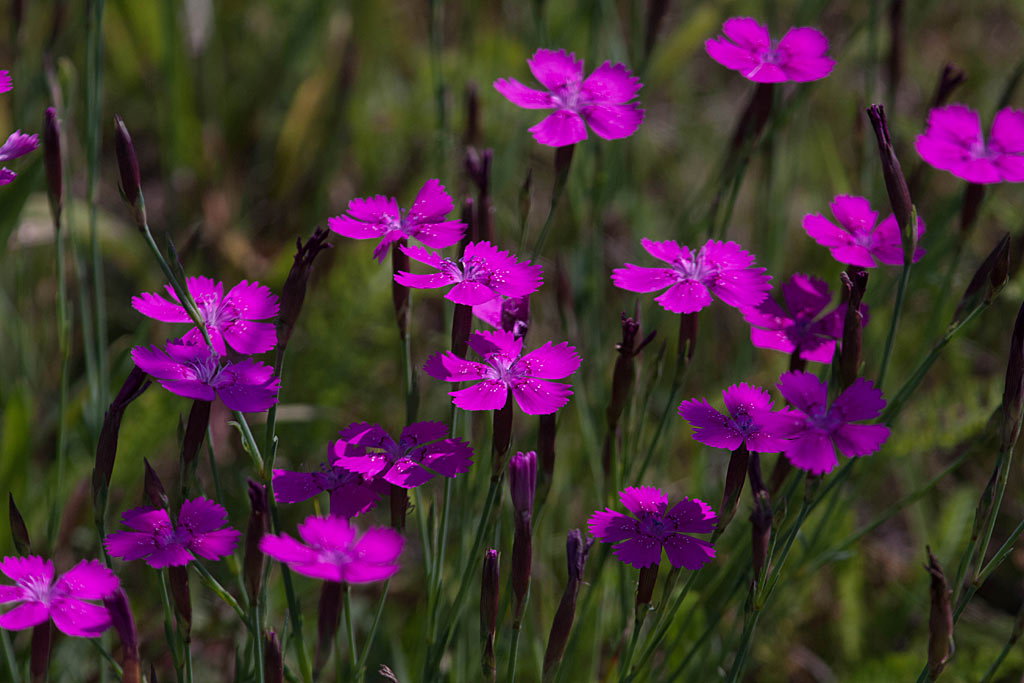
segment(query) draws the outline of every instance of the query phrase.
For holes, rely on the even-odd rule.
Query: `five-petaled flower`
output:
[[[168,340],[165,351],[154,346],[149,348],[141,346],[133,348],[131,356],[136,366],[154,378],[167,390],[178,395],[199,400],[213,401],[218,395],[229,409],[245,412],[257,412],[265,410],[276,403],[280,380],[273,376],[273,368],[249,359],[234,363],[224,362],[206,343],[185,343],[180,340]]]
[[[133,509],[122,514],[122,522],[135,531],[120,531],[109,534],[104,540],[104,545],[111,556],[130,561],[142,559],[152,568],[184,565],[200,556],[205,559],[216,560],[233,553],[240,532],[232,527],[223,528],[227,523],[227,513],[224,507],[204,497],[183,501],[175,526],[171,521],[167,510],[148,506]]]
[[[51,560],[32,555],[21,557],[4,557],[0,562],[0,571],[14,581],[15,585],[0,584],[0,603],[20,603],[0,616],[0,628],[11,630],[31,628],[52,618],[55,626],[68,636],[93,638],[100,636],[111,624],[107,607],[86,601],[103,599],[116,592],[121,583],[111,570],[95,560],[83,560],[54,581],[54,567]]]
[[[271,350],[277,343],[275,324],[267,322],[254,322],[277,315],[279,308],[277,297],[265,286],[243,280],[224,295],[222,282],[215,282],[211,277],[187,277],[187,287],[207,328],[211,342],[218,355],[226,355],[226,345],[243,354],[258,354]],[[173,289],[167,284],[166,289],[172,300],[168,300],[156,293],[143,293],[131,299],[132,306],[142,314],[159,321],[175,323],[188,323],[192,321]],[[199,343],[204,340],[198,328],[192,328],[182,339],[189,343]]]
[[[405,488],[414,488],[429,481],[437,473],[451,478],[468,471],[472,462],[473,450],[466,442],[456,438],[449,438],[447,426],[438,422],[418,422],[404,428],[397,443],[381,426],[364,422],[351,424],[340,432],[340,439],[333,444],[334,465]]]
[[[23,134],[19,130],[11,134],[6,141],[0,148],[0,163],[12,160],[25,155],[37,149],[39,145],[38,136]],[[0,69],[0,93],[12,90],[12,81],[8,71]],[[13,181],[17,174],[6,168],[0,168],[0,185],[6,185]]]
[[[922,159],[931,165],[972,183],[987,184],[1001,182],[1024,182],[1024,111],[1006,107],[997,112],[993,120],[988,143],[984,139],[978,112],[960,103],[930,110],[925,132],[917,137],[915,146]]]
[[[878,213],[872,209],[868,200],[861,196],[839,195],[829,205],[839,225],[837,225],[819,213],[805,215],[802,226],[809,236],[821,245],[829,248],[834,259],[841,263],[868,268],[882,264],[902,265],[904,261],[900,230],[894,214],[877,223]],[[918,236],[923,236],[926,230],[924,220],[918,216]],[[912,260],[916,262],[926,253],[923,248],[917,246]]]
[[[724,415],[712,407],[706,399],[692,399],[683,401],[679,407],[679,414],[694,427],[693,438],[701,443],[716,448],[736,450],[744,443],[749,451],[760,452],[780,452],[787,446],[787,437],[796,423],[788,410],[772,411],[773,401],[764,389],[741,382],[722,391],[728,415]]]
[[[714,547],[708,542],[688,534],[713,532],[717,515],[707,504],[697,499],[685,498],[669,510],[667,496],[655,486],[627,487],[619,493],[621,502],[632,515],[626,515],[608,508],[593,512],[588,521],[588,531],[603,542],[615,544],[613,552],[621,561],[638,569],[660,564],[663,547],[673,568],[684,567],[689,570],[696,570],[715,557]]]
[[[526,296],[537,291],[542,283],[541,266],[519,261],[507,251],[500,250],[488,241],[467,244],[461,259],[444,258],[439,253],[418,247],[400,246],[401,250],[412,259],[437,269],[436,273],[417,274],[400,271],[393,276],[396,283],[407,287],[425,289],[439,288],[455,284],[444,296],[453,302],[470,306],[486,302],[499,296],[516,297]]]
[[[643,121],[644,111],[638,102],[632,102],[643,84],[621,62],[613,65],[608,60],[584,79],[583,75],[584,61],[576,59],[575,54],[560,50],[539,49],[527,62],[535,78],[546,88],[547,92],[532,89],[512,78],[501,78],[494,82],[495,89],[513,103],[526,109],[556,109],[553,113],[529,129],[539,144],[558,147],[574,144],[587,138],[587,124],[599,136],[608,140],[625,138],[633,134]]]
[[[320,471],[308,472],[289,471],[280,469],[273,470],[273,484],[275,500],[279,503],[291,504],[304,501],[324,491],[330,492],[330,514],[350,518],[371,510],[388,489],[382,480],[374,478],[334,465],[322,463]]]
[[[572,394],[571,385],[547,380],[564,378],[574,373],[579,367],[581,360],[575,349],[565,342],[555,345],[550,342],[526,354],[522,354],[523,340],[515,338],[512,333],[498,330],[471,334],[468,346],[483,358],[483,363],[461,359],[450,351],[437,353],[430,357],[424,366],[424,371],[435,379],[452,382],[482,381],[467,388],[448,393],[457,407],[467,410],[497,410],[504,407],[510,391],[525,414],[551,414],[566,404]]]
[[[765,274],[766,268],[754,266],[755,257],[735,243],[710,240],[702,247],[694,251],[671,240],[657,242],[644,238],[641,242],[645,250],[654,258],[668,263],[672,267],[643,267],[628,263],[622,268],[614,269],[611,278],[616,287],[635,292],[652,292],[668,288],[654,300],[673,313],[694,313],[711,304],[713,294],[727,304],[739,308],[755,306],[762,302],[771,288],[771,276]]]
[[[853,424],[859,422],[876,418],[886,405],[882,392],[866,379],[858,378],[829,405],[827,399],[827,384],[811,374],[804,372],[787,372],[780,377],[777,387],[792,408],[798,420],[784,453],[795,467],[816,474],[826,474],[838,465],[836,450],[849,457],[867,456],[877,451],[889,436],[890,428],[880,424]]]
[[[265,534],[261,540],[260,551],[289,566],[293,571],[313,578],[344,583],[365,583],[387,579],[399,571],[398,559],[405,539],[396,531],[388,528],[370,528],[360,536],[348,519],[334,516],[323,518],[313,516],[298,525],[298,531],[303,543],[286,534]]]
[[[372,254],[381,263],[387,255],[392,243],[410,238],[416,239],[431,248],[439,249],[454,245],[462,239],[467,226],[459,220],[447,220],[446,216],[454,210],[454,203],[438,179],[430,179],[423,185],[410,208],[406,211],[400,210],[396,199],[382,195],[354,199],[349,202],[347,214],[330,218],[328,224],[332,231],[352,239],[366,239],[381,238]]]
[[[722,28],[724,35],[705,41],[705,49],[710,57],[727,68],[737,71],[749,80],[761,83],[798,82],[814,81],[826,77],[833,69],[835,61],[826,55],[829,44],[827,38],[819,30],[808,27],[792,27],[777,43],[772,39],[766,26],[749,17],[734,17],[725,21]]]

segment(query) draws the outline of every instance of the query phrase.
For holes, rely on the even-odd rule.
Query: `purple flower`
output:
[[[468,243],[462,257],[456,260],[442,257],[439,253],[418,247],[400,246],[401,250],[412,259],[437,269],[437,273],[417,274],[400,271],[394,275],[394,281],[403,286],[421,289],[439,288],[455,284],[444,297],[454,302],[471,306],[486,302],[499,296],[522,297],[536,292],[542,283],[541,266],[519,261],[512,255],[486,242]]]
[[[524,337],[529,327],[530,302],[529,295],[515,298],[500,296],[472,307],[472,313],[478,319],[492,327],[511,332],[517,337]]]
[[[122,523],[136,531],[122,531],[109,534],[104,540],[104,545],[111,556],[129,561],[144,559],[149,566],[157,569],[172,566],[182,566],[195,559],[197,555],[208,560],[216,560],[233,553],[240,532],[233,528],[222,528],[228,522],[225,507],[203,497],[182,502],[176,527],[172,524],[166,509],[145,506],[134,509],[122,514]]]
[[[67,635],[77,637],[98,637],[112,624],[106,607],[92,603],[87,600],[100,600],[116,592],[121,583],[111,570],[94,560],[83,560],[54,581],[54,568],[51,560],[31,555],[22,557],[6,557],[0,560],[0,571],[15,582],[14,586],[0,584],[0,603],[21,603],[0,616],[0,627],[9,630],[21,630],[41,624],[52,618],[57,628]]]
[[[331,230],[344,236],[356,239],[382,238],[373,251],[373,257],[382,263],[393,242],[413,237],[431,248],[441,249],[458,243],[462,238],[467,226],[459,220],[446,220],[447,215],[454,210],[453,201],[436,178],[426,182],[417,195],[412,206],[407,212],[400,210],[396,199],[382,195],[354,199],[349,202],[347,214],[330,218],[328,224]]]
[[[37,149],[39,145],[38,136],[34,134],[30,135],[22,134],[20,130],[11,134],[6,141],[0,148],[0,163],[7,162],[25,155]],[[6,168],[0,169],[0,185],[10,184],[16,176],[16,173]]]
[[[569,376],[578,369],[581,359],[576,350],[565,342],[555,345],[550,342],[522,356],[523,339],[516,339],[511,332],[497,331],[477,332],[470,336],[468,346],[483,358],[483,363],[464,360],[449,351],[437,353],[430,357],[424,366],[424,371],[433,378],[448,382],[482,381],[465,389],[449,392],[456,406],[466,410],[498,410],[505,406],[509,390],[525,414],[551,414],[566,404],[572,394],[571,385],[549,381]]]
[[[212,401],[219,396],[229,409],[245,412],[257,412],[265,410],[276,403],[280,380],[273,376],[273,369],[269,366],[247,359],[236,363],[226,362],[204,343],[185,343],[181,340],[168,340],[165,351],[156,347],[135,347],[131,353],[132,359],[139,368],[156,379],[167,391],[193,399]]]
[[[868,200],[860,196],[841,195],[835,197],[830,206],[839,226],[818,213],[806,215],[803,220],[803,228],[811,238],[821,245],[829,248],[834,259],[838,262],[868,268],[882,264],[902,265],[904,260],[899,226],[893,213],[876,225],[878,213],[872,209]],[[913,261],[917,263],[926,251],[919,247],[915,250]],[[925,222],[918,216],[918,235],[923,236],[925,232]]]
[[[692,399],[681,402],[678,413],[694,427],[693,438],[701,443],[716,448],[736,450],[744,443],[749,451],[762,452],[778,452],[784,450],[788,444],[787,437],[794,427],[794,416],[784,409],[777,412],[772,411],[773,401],[764,389],[741,382],[722,391],[728,416],[724,415],[711,407],[707,399]]]
[[[260,551],[288,565],[293,571],[313,578],[346,583],[365,583],[387,579],[399,571],[398,557],[402,550],[404,539],[397,531],[387,528],[371,528],[361,535],[347,519],[339,517],[320,518],[313,516],[298,525],[298,532],[305,545],[286,534],[266,534],[261,540]]]
[[[807,361],[831,364],[837,340],[841,338],[846,307],[842,303],[827,313],[823,312],[832,300],[827,283],[820,279],[796,272],[782,287],[784,306],[767,297],[757,308],[748,308],[743,311],[744,318],[751,326],[751,342],[755,347],[772,349],[791,354],[799,348],[801,358]],[[862,304],[861,311],[866,314],[867,306]]]
[[[749,17],[734,17],[725,21],[722,28],[724,35],[705,41],[705,49],[710,57],[727,68],[737,71],[750,80],[761,83],[802,82],[818,80],[830,74],[835,64],[834,60],[826,55],[829,44],[825,35],[816,29],[808,27],[791,27],[778,43],[773,41],[766,26]]]
[[[494,82],[495,89],[513,103],[526,109],[556,109],[553,113],[529,129],[538,143],[558,147],[574,144],[587,138],[586,124],[600,137],[610,140],[628,137],[638,129],[644,118],[644,111],[637,102],[632,102],[643,84],[621,63],[612,65],[608,60],[584,80],[583,76],[584,62],[564,50],[539,49],[527,63],[535,78],[546,88],[547,92],[532,89],[511,78],[501,78]]]
[[[890,428],[879,424],[864,425],[852,423],[872,419],[879,415],[886,404],[881,392],[869,380],[859,378],[837,397],[829,407],[827,403],[827,384],[807,372],[789,372],[781,375],[777,388],[795,411],[798,422],[784,453],[795,467],[816,474],[826,474],[838,465],[836,450],[849,457],[865,456],[877,451],[889,436]]]
[[[931,165],[970,182],[984,184],[1002,182],[1024,182],[1024,111],[1006,107],[997,112],[993,120],[988,145],[982,133],[979,114],[965,105],[955,104],[930,110],[925,132],[917,137],[915,146],[922,159]]]
[[[0,93],[8,92],[13,88],[12,80],[7,70],[0,70]]]
[[[273,484],[275,500],[279,503],[293,504],[306,500],[326,490],[330,495],[330,514],[350,518],[369,511],[374,508],[379,498],[387,492],[388,488],[382,481],[338,466],[321,463],[320,471],[308,472],[289,471],[278,469],[273,470]]]
[[[473,454],[472,448],[462,440],[448,437],[448,428],[440,422],[419,422],[405,427],[397,444],[379,425],[364,422],[351,424],[339,433],[340,439],[333,444],[334,465],[370,477],[378,477],[392,484],[405,488],[415,488],[432,479],[435,473],[452,478],[469,470]]]
[[[765,274],[766,268],[754,266],[754,256],[735,243],[710,240],[700,249],[693,251],[671,240],[658,242],[643,238],[641,242],[646,251],[655,258],[668,263],[671,267],[649,268],[626,263],[624,268],[613,269],[612,280],[617,287],[634,292],[650,292],[668,289],[654,300],[672,313],[694,313],[711,304],[713,294],[727,304],[739,308],[755,306],[765,299],[771,287],[771,277]]]
[[[659,564],[663,546],[673,567],[696,570],[716,556],[712,544],[687,534],[713,532],[717,516],[707,504],[697,499],[684,499],[667,512],[667,496],[657,487],[628,487],[619,494],[622,504],[633,516],[625,515],[608,508],[594,512],[588,520],[588,531],[603,542],[616,544],[612,552],[623,562],[639,569]]]
[[[267,322],[253,322],[277,315],[279,308],[276,296],[265,286],[243,280],[224,295],[222,282],[216,282],[209,277],[187,277],[187,287],[207,328],[212,344],[219,355],[226,355],[226,344],[241,354],[256,354],[268,351],[277,344],[275,324]],[[171,286],[166,285],[171,301],[155,293],[144,293],[131,299],[132,306],[142,314],[159,321],[175,323],[189,323],[191,320]],[[182,338],[187,343],[198,343],[204,340],[198,328],[193,328]]]

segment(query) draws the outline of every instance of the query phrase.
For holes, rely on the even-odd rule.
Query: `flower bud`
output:
[[[244,567],[244,579],[251,601],[255,601],[261,589],[265,563],[263,554],[258,547],[263,536],[269,532],[267,493],[265,485],[250,478],[247,480],[251,511],[245,538]]]
[[[644,38],[644,62],[646,62],[650,55],[656,42],[659,29],[669,4],[668,0],[648,0],[647,7],[647,13]]]
[[[314,260],[320,252],[333,246],[326,241],[330,231],[318,226],[304,245],[299,237],[296,241],[296,251],[292,265],[282,290],[280,310],[277,322],[278,338],[279,338],[278,355],[282,354],[289,340],[303,305],[309,279]]]
[[[509,479],[514,517],[514,541],[512,555],[512,570],[511,583],[514,596],[513,616],[516,624],[521,622],[529,587],[532,563],[532,518],[534,499],[536,488],[536,452],[530,451],[526,453],[519,452],[511,458],[509,464]]]
[[[322,585],[318,608],[317,632],[318,636],[313,676],[314,680],[319,680],[319,674],[327,660],[339,624],[341,611],[341,584],[333,581],[325,581]]]
[[[955,89],[966,80],[966,73],[954,64],[946,63],[943,67],[936,85],[931,102],[930,108],[937,108],[942,106],[948,102]]]
[[[106,506],[107,493],[116,455],[120,424],[127,405],[144,392],[151,382],[145,372],[134,366],[105,414],[98,439],[92,482],[93,500],[97,511],[101,516]]]
[[[63,204],[62,164],[60,145],[60,127],[55,108],[51,106],[46,109],[43,132],[44,159],[51,210],[55,224],[59,227]]]
[[[552,680],[564,653],[574,620],[578,594],[588,554],[593,541],[592,539],[585,542],[579,529],[573,529],[568,533],[567,546],[568,581],[553,620],[544,656],[543,671],[544,681]]]
[[[141,191],[141,183],[138,163],[131,137],[120,115],[115,115],[115,152],[120,174],[120,187],[122,196],[128,205],[132,207],[136,223],[141,229],[146,223],[144,204]]]
[[[1002,404],[1003,410],[1003,421],[1001,450],[1007,452],[1012,448],[1018,437],[1021,425],[1022,413],[1022,401],[1024,401],[1024,304],[1022,304],[1017,316],[1011,340],[1008,364],[1006,374]]]
[[[283,658],[280,644],[275,632],[272,629],[265,634],[264,647],[264,679],[265,683],[283,683],[284,677],[283,662]]]
[[[525,234],[525,227],[527,223],[532,203],[532,198],[531,194],[532,186],[532,168],[528,168],[527,173],[521,186],[518,196],[519,219],[520,225],[520,232]]]
[[[868,108],[867,112],[876,136],[881,160],[885,185],[896,220],[900,229],[905,263],[910,264],[917,246],[918,232],[918,223],[907,183],[891,142],[890,136],[882,105],[875,104]]]
[[[103,598],[103,603],[107,610],[113,626],[120,638],[122,645],[122,683],[141,683],[141,665],[139,651],[138,634],[128,597],[123,588],[119,588],[116,592],[107,597]]]
[[[496,678],[496,658],[494,648],[499,600],[499,552],[495,549],[488,549],[485,553],[482,570],[481,585],[480,619],[481,637],[483,641],[482,671],[486,679],[492,681]]]
[[[744,442],[731,455],[727,470],[722,504],[720,510],[718,525],[716,531],[721,534],[734,516],[747,474],[750,454]]]
[[[451,338],[451,349],[453,354],[462,359],[465,359],[468,348],[468,338],[471,332],[473,315],[472,310],[472,306],[464,304],[457,303],[454,307]]]
[[[860,368],[863,334],[863,314],[861,310],[861,302],[866,289],[869,274],[861,268],[851,269],[849,275],[846,271],[840,274],[843,288],[843,296],[847,305],[844,321],[841,350],[839,363],[840,369],[840,390],[850,386],[855,380]]]
[[[976,221],[985,192],[985,186],[977,183],[967,183],[964,192],[961,208],[959,230],[959,237],[961,241],[965,241],[969,235]]]
[[[207,432],[212,402],[196,399],[191,407],[182,443],[181,460],[183,464],[183,471],[189,472],[190,476],[194,469],[195,461]]]
[[[950,599],[951,591],[941,568],[928,546],[928,563],[925,567],[931,577],[930,588],[930,603],[928,665],[930,680],[934,680],[945,667],[954,652],[953,631],[953,618]]]
[[[1001,290],[1008,280],[1009,266],[1009,251],[1010,239],[1009,234],[1004,234],[997,244],[974,273],[954,313],[950,326],[954,326],[961,322],[980,305],[991,303]]]
[[[13,497],[13,493],[9,493],[9,523],[11,531],[11,536],[18,554],[23,556],[31,554],[31,546],[29,534],[23,518],[17,507]]]
[[[145,498],[151,506],[164,509],[168,508],[168,499],[161,481],[159,477],[146,458],[144,458],[144,466],[145,470],[144,481],[144,492]]]

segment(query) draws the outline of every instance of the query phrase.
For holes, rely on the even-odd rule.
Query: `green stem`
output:
[[[667,426],[669,417],[675,404],[676,398],[686,380],[689,368],[689,361],[684,357],[678,356],[668,399],[659,419],[655,432],[646,451],[644,458],[638,471],[635,475],[630,477],[630,481],[641,481],[645,475]]]
[[[264,469],[264,464],[260,450],[257,444],[246,419],[241,411],[236,410],[232,411],[236,422],[242,434],[246,446],[246,450],[256,469],[258,477],[265,482],[269,474]]]
[[[344,609],[345,613],[348,642],[349,655],[350,661],[354,662],[357,652],[352,614],[352,607],[350,593],[350,584],[344,584]],[[352,669],[354,679],[358,670]],[[339,658],[341,653],[338,653]]]
[[[386,601],[390,579],[384,583],[373,621],[363,648],[356,663],[355,670],[355,675],[357,679],[362,679],[364,669],[370,653],[384,608]]]
[[[911,270],[912,264],[908,262],[904,264],[898,286],[894,308],[885,344],[876,387],[881,390],[884,384],[893,348],[896,332],[901,315]],[[916,212],[911,219],[916,221]]]
[[[693,585],[700,571],[700,570],[690,572],[680,592],[673,601],[670,608],[662,611],[649,635],[640,657],[633,669],[623,680],[627,683],[635,678],[643,668],[666,636],[673,620]]]
[[[212,590],[226,604],[231,607],[238,617],[244,622],[248,622],[248,618],[243,608],[233,596],[213,576],[206,567],[197,560],[190,563],[193,568],[197,571],[203,584]]]
[[[89,638],[88,640],[94,648],[104,659],[111,667],[119,678],[123,677],[123,670],[122,668],[108,651],[102,646],[97,638]],[[12,680],[18,680],[16,679],[12,678]]]
[[[735,683],[739,681],[745,668],[752,642],[754,632],[761,613],[760,609],[754,608],[747,616],[744,624],[744,628],[741,638],[740,647],[727,678],[727,683]]]
[[[177,632],[172,623],[172,616],[173,612],[170,601],[165,571],[158,571],[161,585],[161,596],[164,613],[164,628],[166,637],[177,679],[181,683],[182,679],[181,658],[179,649],[180,645]]]
[[[106,321],[105,289],[103,273],[103,266],[98,233],[97,213],[99,169],[99,152],[102,136],[100,128],[103,66],[103,44],[102,27],[104,0],[91,0],[88,10],[86,87],[86,112],[87,176],[87,195],[95,306],[97,345],[97,360],[99,380],[99,406],[106,406],[109,402],[107,396],[109,392],[109,372],[107,364],[108,343]]]
[[[0,630],[0,644],[3,650],[5,659],[12,683],[21,683],[21,675],[16,662],[16,656],[13,649],[8,631],[4,630]]]

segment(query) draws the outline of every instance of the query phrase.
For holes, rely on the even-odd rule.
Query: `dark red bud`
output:
[[[268,504],[266,486],[250,478],[247,480],[251,511],[245,538],[244,565],[244,574],[245,584],[251,600],[255,601],[261,589],[265,563],[263,554],[258,547],[262,538],[269,530]]]
[[[289,340],[303,305],[314,260],[320,252],[333,246],[326,241],[330,231],[318,226],[304,245],[299,237],[296,241],[296,252],[293,258],[293,263],[282,290],[280,311],[277,324],[279,341],[278,354],[282,354]]]
[[[145,224],[145,215],[142,201],[141,184],[138,162],[131,137],[120,115],[115,115],[115,152],[119,169],[121,182],[120,186],[122,194],[125,200],[135,211],[136,221],[140,228]]]
[[[29,534],[23,518],[19,510],[16,505],[13,493],[9,493],[9,523],[11,531],[11,536],[18,554],[23,556],[31,554],[31,546]]]
[[[44,159],[50,203],[54,220],[58,225],[63,206],[62,163],[60,145],[60,124],[54,107],[47,107],[45,114],[43,133]]]

